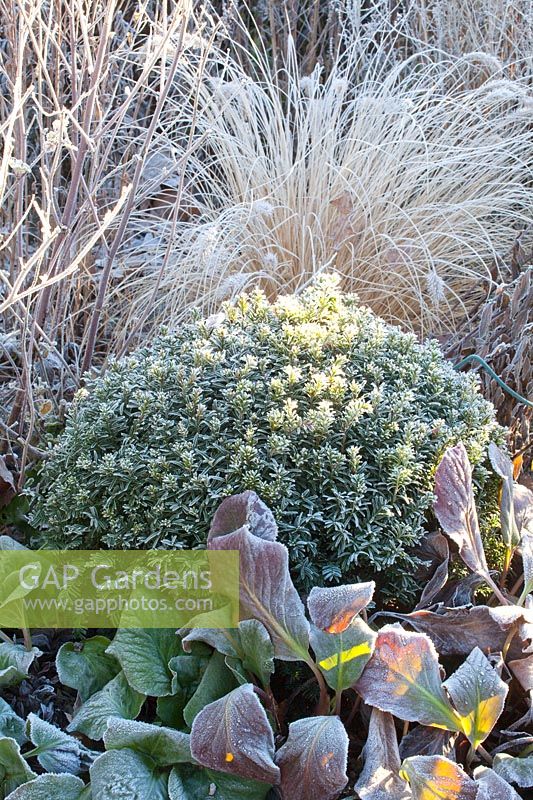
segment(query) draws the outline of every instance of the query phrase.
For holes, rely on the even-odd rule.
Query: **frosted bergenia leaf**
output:
[[[369,604],[372,599],[375,588],[375,582],[371,582],[339,586],[339,587],[326,588],[312,587],[307,600],[307,604],[312,622],[320,629],[332,633],[340,633],[345,630],[355,617]]]
[[[338,716],[317,716],[298,720],[290,724],[287,741],[276,754],[276,761],[281,773],[281,792],[284,800],[335,800],[348,781],[346,772],[349,740],[345,729]]]
[[[492,769],[485,767],[478,767],[474,772],[474,777],[478,786],[478,794],[476,800],[522,800],[518,794],[509,783],[502,778]]]
[[[452,732],[445,730],[422,725],[416,725],[407,734],[402,737],[399,748],[400,756],[403,759],[418,755],[440,755],[454,760],[455,743],[458,736],[458,732]]]
[[[448,541],[445,536],[439,532],[434,532],[426,536],[421,546],[418,550],[418,556],[424,560],[431,558],[436,564],[433,574],[425,586],[415,610],[421,609],[429,606],[439,591],[446,585],[448,578],[449,556],[449,546]]]
[[[495,443],[491,442],[488,450],[490,459],[493,467],[496,472],[502,479],[502,484],[500,508],[500,515],[502,535],[504,541],[507,547],[514,547],[519,543],[520,537],[515,519],[514,506],[514,486],[513,465],[510,459]]]
[[[192,642],[203,642],[209,645],[219,652],[232,657],[239,657],[241,650],[240,633],[235,629],[227,629],[195,628],[191,630],[187,629],[182,629],[179,633],[183,635],[181,642],[184,652],[190,653],[192,649]]]
[[[498,775],[508,782],[516,785],[521,788],[529,788],[533,787],[533,755],[521,758],[511,756],[511,755],[501,753],[494,756],[493,769]]]
[[[106,751],[95,761],[90,770],[92,797],[98,800],[113,800],[125,798],[129,800],[168,800],[168,772],[158,771],[150,759],[130,749]]]
[[[426,635],[405,631],[399,626],[385,626],[378,634],[373,655],[366,666],[362,676],[354,687],[366,703],[408,721],[416,721],[426,725],[440,727],[450,730],[460,730],[458,718],[442,688],[438,658],[436,651],[430,639]]]
[[[444,684],[454,706],[460,717],[461,730],[475,749],[483,742],[492,730],[503,709],[508,690],[508,685],[504,683],[481,650],[477,647],[468,657],[466,661],[456,670]]]
[[[162,767],[191,761],[190,742],[190,736],[183,732],[162,726],[158,726],[142,722],[115,718],[110,718],[103,739],[107,750],[119,750],[128,748],[150,757],[156,765]]]
[[[174,629],[119,629],[106,652],[117,659],[130,686],[138,692],[146,695],[158,697],[172,694],[172,674],[168,664],[173,657],[182,654],[182,646]]]
[[[273,784],[279,783],[279,769],[274,762],[274,740],[273,733],[264,710],[256,695],[252,684],[245,684],[218,700],[208,705],[199,712],[193,722],[190,741],[192,756],[198,763],[207,768]]]
[[[265,800],[270,790],[270,786],[262,782],[240,778],[236,776],[190,765],[182,765],[173,768],[169,776],[168,789],[168,800],[207,800],[211,798],[215,800]]]
[[[440,609],[438,613],[425,610],[421,610],[396,617],[407,620],[410,626],[419,632],[427,634],[433,642],[440,656],[459,655],[467,655],[477,646],[485,653],[503,650],[509,632],[514,622],[516,606],[497,607],[508,610],[513,616],[512,620],[503,616],[497,620],[491,614],[496,610],[485,606],[476,606],[445,609]],[[526,640],[521,640],[521,629],[519,628],[509,647],[509,657],[518,658],[522,656],[522,649],[526,644]]]
[[[508,662],[508,665],[516,678],[525,690],[529,692],[533,692],[533,655],[528,656],[528,657]]]
[[[352,686],[360,677],[373,652],[377,634],[361,619],[354,619],[351,624],[340,633],[328,633],[313,626],[311,630],[311,645],[315,655],[317,663],[329,686],[336,691],[342,691]]]
[[[401,764],[394,721],[391,715],[373,708],[370,720],[368,735],[362,754],[364,765],[363,769],[354,788],[361,800],[410,800],[412,795],[407,783],[399,776],[399,772]]]
[[[257,620],[242,620],[239,625],[239,630],[243,652],[242,664],[244,669],[257,677],[264,687],[268,685],[275,668],[274,661],[274,648],[268,632],[263,624]]]
[[[202,674],[197,688],[183,709],[183,717],[189,727],[196,716],[206,705],[220,699],[237,687],[237,682],[233,673],[228,667],[224,656],[216,651],[211,656]]]
[[[225,499],[220,505],[214,515],[208,536],[208,540],[234,532],[246,525],[252,534],[268,541],[275,541],[277,537],[277,525],[271,511],[255,492],[249,490],[239,494],[233,495]]]
[[[5,642],[0,644],[0,688],[19,684],[27,677],[29,668],[35,659],[41,655],[41,651],[34,647],[28,651],[23,645],[13,644]]]
[[[52,774],[48,775],[41,775],[30,781],[22,785],[8,796],[7,800],[82,800],[82,798],[90,800],[90,794],[88,794],[85,785],[81,779],[69,774]]]
[[[458,545],[460,554],[466,565],[474,572],[488,575],[488,568],[481,538],[472,487],[472,469],[464,445],[460,443],[446,451],[436,471],[435,478],[435,489],[436,499],[434,510],[440,524],[447,535]]]
[[[309,624],[305,616],[303,605],[290,577],[287,547],[277,542],[272,542],[256,537],[244,527],[235,532],[212,539],[209,543],[209,548],[215,550],[238,550],[240,555],[240,619],[256,619],[264,625],[273,641],[275,657],[286,660],[309,660]]]
[[[26,730],[26,724],[25,720],[18,716],[9,704],[0,697],[0,738],[10,738],[14,739],[21,745],[27,741]]]
[[[3,737],[0,741],[0,796],[4,797],[22,784],[36,777],[21,754],[19,745],[12,739]]]
[[[96,741],[101,739],[106,729],[108,720],[112,717],[118,717],[126,719],[133,719],[138,717],[146,696],[131,688],[125,678],[124,673],[121,672],[101,690],[93,695],[83,704],[74,717],[66,730],[80,732]]]
[[[87,700],[90,695],[100,690],[120,672],[120,665],[114,657],[106,653],[106,649],[111,643],[107,637],[101,636],[96,636],[79,643],[67,642],[59,649],[56,659],[56,667],[61,683],[77,690],[82,700]]]
[[[533,652],[533,595],[528,595],[526,599],[524,607],[514,605],[500,606],[489,608],[489,613],[491,617],[500,627],[510,629],[513,625],[517,625],[516,638],[520,639],[520,644],[522,648],[520,655]]]
[[[478,788],[474,782],[459,765],[441,756],[416,756],[405,760],[402,765],[401,774],[408,780],[412,790],[414,800],[476,800]]]
[[[43,769],[49,772],[78,775],[87,770],[91,760],[89,751],[75,738],[69,735],[55,726],[43,720],[32,713],[28,716],[27,725],[27,736],[39,751],[37,759]]]
[[[520,537],[520,547],[522,558],[525,585],[528,591],[533,591],[533,492],[526,487],[519,484],[515,485],[514,500],[515,517],[518,530]]]

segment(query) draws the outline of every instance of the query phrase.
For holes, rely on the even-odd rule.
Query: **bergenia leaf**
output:
[[[212,655],[200,680],[198,687],[183,710],[183,717],[189,727],[192,723],[195,717],[204,707],[232,691],[238,685],[233,673],[226,665],[224,656],[216,650]]]
[[[502,712],[509,687],[504,683],[481,650],[476,647],[467,659],[444,684],[454,706],[460,717],[461,730],[475,749],[486,739]]]
[[[221,503],[214,515],[208,536],[208,542],[214,538],[232,533],[246,525],[251,533],[260,538],[270,541],[276,541],[278,529],[273,514],[263,501],[259,498],[255,492],[249,490],[229,497]]]
[[[17,685],[28,676],[28,671],[33,662],[42,652],[35,647],[28,651],[23,645],[13,644],[4,642],[0,644],[0,688]]]
[[[325,588],[313,587],[307,599],[307,604],[312,622],[317,628],[332,633],[340,633],[345,630],[355,617],[369,604],[372,599],[376,584],[372,582],[338,586],[340,587]]]
[[[240,636],[237,629],[194,628],[193,630],[183,629],[179,633],[184,636],[181,641],[183,649],[186,653],[191,653],[193,642],[204,642],[222,654],[233,657],[238,657],[242,654]]]
[[[512,756],[508,754],[501,753],[494,756],[493,768],[496,773],[507,782],[514,784],[521,788],[529,788],[533,787],[533,755],[520,758]]]
[[[21,754],[19,745],[15,740],[8,738],[2,738],[0,741],[0,798],[4,798],[19,786],[36,777]]]
[[[77,690],[83,701],[102,688],[120,672],[121,668],[119,663],[112,655],[105,653],[111,642],[106,636],[96,636],[81,642],[67,642],[59,649],[56,659],[56,667],[61,683]]]
[[[472,486],[472,470],[464,445],[460,443],[446,451],[436,471],[435,478],[435,489],[436,499],[434,510],[441,526],[445,532],[458,546],[460,555],[467,566],[474,572],[488,575],[488,568],[481,538]]]
[[[169,778],[168,788],[169,800],[198,800],[212,797],[216,800],[265,800],[265,796],[270,792],[270,786],[265,783],[242,778],[193,766],[181,765],[172,769]]]
[[[422,634],[408,632],[397,626],[386,626],[379,632],[376,642],[374,652],[355,688],[366,703],[408,721],[416,721],[426,725],[444,728],[450,730],[460,730],[458,718],[442,688],[438,658],[435,648],[430,639]]]
[[[21,745],[27,741],[26,730],[26,724],[25,720],[18,716],[9,704],[0,697],[0,738],[10,738],[14,739]]]
[[[349,740],[345,729],[338,717],[328,716],[317,716],[298,720],[290,724],[287,741],[276,754],[276,761],[281,771],[281,792],[284,800],[335,800],[349,780],[346,772]]]
[[[133,798],[141,800],[168,800],[168,781],[167,772],[159,771],[150,759],[130,749],[112,750],[102,754],[94,763],[90,770],[92,798],[96,799],[119,798]]]
[[[274,647],[268,632],[264,625],[257,620],[242,620],[239,625],[240,640],[243,653],[241,658],[243,667],[246,671],[256,676],[264,687],[268,686],[270,678],[274,671]]]
[[[145,699],[144,695],[131,688],[125,678],[124,673],[121,672],[101,690],[90,697],[81,707],[66,730],[73,732],[76,731],[84,734],[95,741],[101,739],[106,729],[109,718],[118,717],[125,719],[135,719],[139,714]]]
[[[288,562],[288,552],[285,546],[276,542],[266,541],[253,535],[244,527],[233,533],[212,539],[208,547],[217,550],[238,550],[240,554],[240,619],[257,619],[265,626],[272,640],[276,657],[285,660],[309,660],[309,624],[305,616],[303,605],[290,577]]]
[[[362,754],[364,764],[363,769],[354,788],[361,800],[408,800],[412,797],[409,787],[399,774],[401,764],[395,727],[393,717],[373,707],[370,720],[368,735]]]
[[[41,775],[34,779],[22,785],[8,796],[5,800],[82,800],[82,797],[90,798],[90,795],[85,794],[86,788],[82,780],[70,774],[52,774],[48,775]]]
[[[104,734],[104,743],[107,750],[119,750],[128,748],[147,756],[159,767],[171,766],[180,763],[187,763],[191,761],[190,738],[188,734],[169,728],[136,721],[111,718]]]
[[[374,650],[376,635],[368,625],[361,619],[354,619],[349,626],[340,633],[329,633],[312,626],[311,631],[311,645],[315,655],[317,663],[329,686],[336,691],[342,691],[352,686],[360,677]]]
[[[533,655],[528,656],[528,657],[508,662],[508,665],[515,677],[526,691],[533,692]]]
[[[475,783],[459,765],[441,756],[416,756],[403,761],[401,773],[410,784],[414,800],[476,800],[478,789]]]
[[[279,769],[274,762],[274,740],[273,733],[264,710],[256,695],[252,684],[247,684],[236,689],[224,697],[206,706],[195,718],[192,726],[190,743],[193,758],[204,767],[275,785],[279,779]]]
[[[485,767],[478,767],[474,772],[474,777],[478,786],[478,792],[476,800],[522,800],[518,794],[509,783],[502,778],[492,769]]]
[[[514,506],[514,487],[513,464],[510,459],[495,443],[491,442],[488,449],[490,460],[495,471],[502,479],[502,485],[500,507],[500,515],[502,536],[505,544],[509,548],[515,547],[519,543],[520,537],[515,519]]]
[[[91,762],[90,752],[75,738],[69,735],[55,726],[43,720],[32,713],[28,716],[27,725],[27,736],[38,751],[37,760],[45,771],[57,773],[68,773],[74,775],[78,775],[85,771]]]
[[[436,612],[421,610],[404,615],[398,614],[394,616],[407,621],[417,632],[426,633],[433,642],[438,652],[442,657],[452,655],[468,655],[476,646],[484,652],[502,651],[510,630],[516,620],[516,610],[523,616],[523,610],[516,606],[497,607],[508,609],[512,614],[512,618],[505,616],[495,619],[490,613],[497,610],[484,606],[444,608]],[[520,627],[509,647],[509,657],[519,658],[526,643],[521,637]]]
[[[430,533],[426,536],[417,553],[420,558],[425,560],[429,557],[435,565],[434,571],[431,577],[426,584],[415,610],[425,608],[432,604],[435,597],[448,581],[449,554],[449,546],[448,541],[444,535],[438,531]]]
[[[455,743],[459,733],[420,725],[416,725],[407,734],[402,737],[399,748],[400,756],[402,760],[417,755],[438,755],[453,759]]]
[[[175,656],[183,653],[180,640],[174,629],[119,629],[116,634],[114,639],[105,652],[115,657],[118,661],[130,686],[138,692],[146,695],[158,697],[172,694],[172,673],[169,667],[169,661]]]

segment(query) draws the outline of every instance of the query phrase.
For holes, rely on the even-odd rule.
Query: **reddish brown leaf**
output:
[[[208,542],[217,537],[232,533],[246,524],[252,534],[268,541],[275,541],[277,537],[277,526],[271,511],[255,492],[249,490],[239,494],[233,495],[225,499],[220,505],[214,515],[208,537]]]
[[[198,713],[193,722],[190,738],[191,752],[194,759],[204,767],[242,777],[274,784],[279,781],[280,773],[278,766],[274,762],[274,736],[265,712],[256,695],[252,684],[244,684],[220,699],[207,705]]]
[[[444,531],[459,546],[459,552],[466,565],[474,572],[488,575],[488,568],[481,538],[472,487],[472,469],[464,445],[460,443],[446,451],[437,469],[435,476],[435,493],[437,498],[434,507],[435,513]]]
[[[511,661],[507,663],[516,678],[525,690],[529,692],[533,692],[533,654],[525,658]]]
[[[284,800],[335,800],[348,781],[346,773],[348,750],[348,738],[345,728],[338,717],[328,716],[318,716],[301,719],[290,724],[287,741],[276,754],[276,762],[280,769],[282,796]]]
[[[330,588],[313,587],[307,599],[307,604],[312,622],[319,628],[330,633],[342,633],[350,624],[356,615],[360,613],[371,601],[375,588],[375,583],[373,581],[366,583],[353,584]]]
[[[364,767],[354,787],[361,800],[409,800],[412,796],[407,784],[399,775],[401,763],[393,717],[373,707],[371,716],[367,740],[362,753]]]
[[[422,634],[408,632],[397,626],[385,626],[378,634],[374,652],[355,688],[366,703],[408,721],[416,721],[426,725],[440,727],[450,730],[460,730],[458,718],[442,688],[438,656],[430,639]]]
[[[298,660],[309,661],[309,623],[305,616],[303,605],[290,577],[288,563],[288,552],[285,546],[277,542],[267,541],[254,535],[244,526],[232,533],[214,538],[207,544],[211,550],[238,550],[240,554],[240,620],[253,619],[259,620],[270,634],[277,658],[288,660]]]

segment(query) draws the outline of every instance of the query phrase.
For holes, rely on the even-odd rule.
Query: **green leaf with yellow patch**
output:
[[[464,771],[459,765],[442,756],[415,756],[404,760],[400,773],[401,777],[409,782],[413,795],[413,800],[476,800],[478,788],[475,782]]]
[[[475,648],[466,660],[444,684],[446,689],[459,716],[461,730],[475,749],[487,738],[503,710],[508,687],[501,679],[486,657],[479,648]]]
[[[336,691],[342,691],[352,686],[360,677],[373,652],[377,636],[363,620],[356,618],[340,633],[329,633],[313,626],[311,630],[311,644],[319,667],[330,687]]]

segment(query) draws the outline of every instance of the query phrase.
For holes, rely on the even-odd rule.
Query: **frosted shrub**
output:
[[[467,445],[479,492],[486,486],[488,472],[483,465],[489,440],[502,438],[489,403],[481,399],[474,378],[455,373],[434,342],[420,345],[414,336],[384,323],[352,295],[343,295],[334,276],[325,276],[299,296],[283,296],[271,305],[260,291],[242,296],[215,318],[192,322],[175,333],[165,333],[155,343],[116,363],[78,395],[64,431],[42,473],[32,520],[41,529],[42,544],[55,547],[174,548],[202,546],[215,509],[224,497],[251,488],[276,512],[281,540],[289,546],[294,576],[302,587],[373,575],[387,592],[406,597],[415,587],[413,573],[417,560],[410,551],[422,538],[431,503],[434,469],[445,448],[461,440]]]

